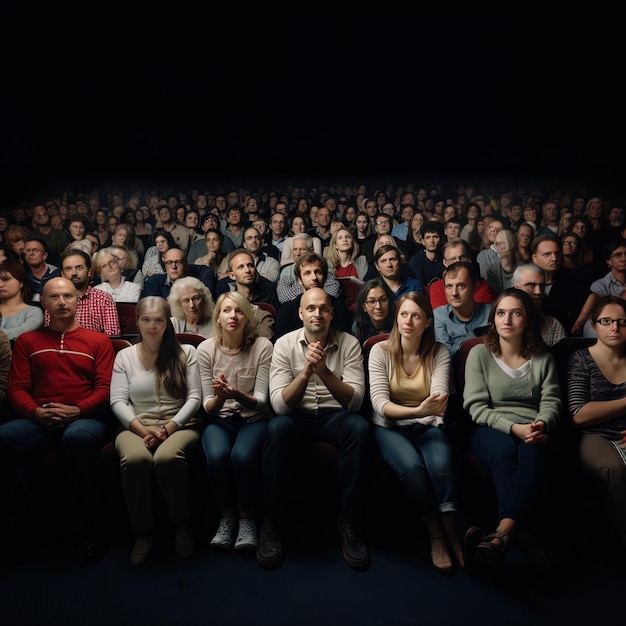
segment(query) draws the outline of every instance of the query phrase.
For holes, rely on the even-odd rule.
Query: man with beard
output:
[[[82,250],[74,249],[69,249],[61,255],[60,267],[62,275],[73,283],[78,293],[78,300],[76,314],[76,321],[81,327],[104,333],[109,336],[117,336],[121,334],[119,318],[116,305],[112,296],[104,291],[95,289],[89,285],[91,261],[90,256]],[[48,326],[50,322],[50,314],[46,309],[44,325]]]

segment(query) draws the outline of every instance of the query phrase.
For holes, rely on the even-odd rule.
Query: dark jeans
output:
[[[529,509],[537,490],[537,482],[551,448],[549,444],[534,445],[525,443],[515,436],[487,426],[480,425],[472,430],[469,437],[469,448],[489,470],[493,479],[498,499],[499,519],[510,518],[519,523],[526,522]]]
[[[261,478],[263,445],[268,427],[268,419],[261,419],[251,422],[236,418],[230,419],[213,418],[203,432],[201,441],[206,458],[209,477],[216,496],[218,506],[223,511],[229,509],[250,513],[256,509],[261,497],[262,482]]]
[[[72,422],[63,430],[45,431],[34,421],[24,418],[12,419],[0,425],[0,465],[3,483],[18,500],[27,497],[23,492],[29,486],[24,484],[23,466],[40,462],[49,450],[56,448],[71,490],[73,506],[73,519],[76,531],[86,534],[96,532],[99,524],[101,501],[100,451],[105,444],[113,439],[115,428],[113,421],[101,421],[94,419],[82,418]]]
[[[340,517],[359,525],[363,523],[366,492],[365,485],[368,477],[371,454],[371,433],[369,425],[361,415],[340,409],[322,411],[298,410],[287,416],[275,416],[270,421],[263,452],[263,471],[264,475],[266,514],[273,521],[279,524],[283,517],[289,479],[293,476],[294,458],[303,447],[314,442],[326,442],[337,448],[339,453],[338,483],[340,495]]]
[[[456,492],[454,468],[452,451],[445,431],[439,428],[417,424],[390,428],[374,425],[374,438],[380,450],[383,459],[397,475],[411,505],[421,518],[427,518],[440,512],[456,511]]]

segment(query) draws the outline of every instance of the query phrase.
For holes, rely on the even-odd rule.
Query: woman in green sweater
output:
[[[528,549],[533,548],[535,557],[542,557],[541,552],[524,524],[548,449],[549,433],[558,423],[561,406],[561,399],[556,364],[541,338],[539,317],[530,297],[521,290],[511,288],[503,291],[493,302],[489,318],[489,329],[483,344],[473,347],[467,358],[463,405],[476,425],[469,436],[469,448],[492,474],[498,501],[498,523],[494,532],[485,536],[481,529],[473,527],[466,532],[466,566],[493,573],[503,567],[512,538],[516,538],[521,549],[530,557]]]

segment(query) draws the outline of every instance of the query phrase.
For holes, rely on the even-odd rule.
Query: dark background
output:
[[[623,149],[622,40],[615,15],[467,15],[309,14],[312,7],[302,7],[303,15],[247,14],[243,6],[228,17],[206,8],[188,12],[177,7],[131,11],[96,5],[39,9],[8,2],[4,23],[0,209],[19,199],[28,200],[51,185],[69,188],[74,184],[99,185],[111,182],[245,180],[408,178],[418,181],[432,176],[565,178],[622,198]]]

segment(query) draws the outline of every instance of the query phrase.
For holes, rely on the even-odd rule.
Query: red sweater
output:
[[[45,327],[19,335],[14,345],[10,368],[7,395],[11,406],[22,417],[32,419],[37,408],[48,401],[80,406],[82,417],[102,418],[109,410],[110,384],[114,359],[114,350],[109,337],[102,333],[79,327],[72,331],[63,333]]]

